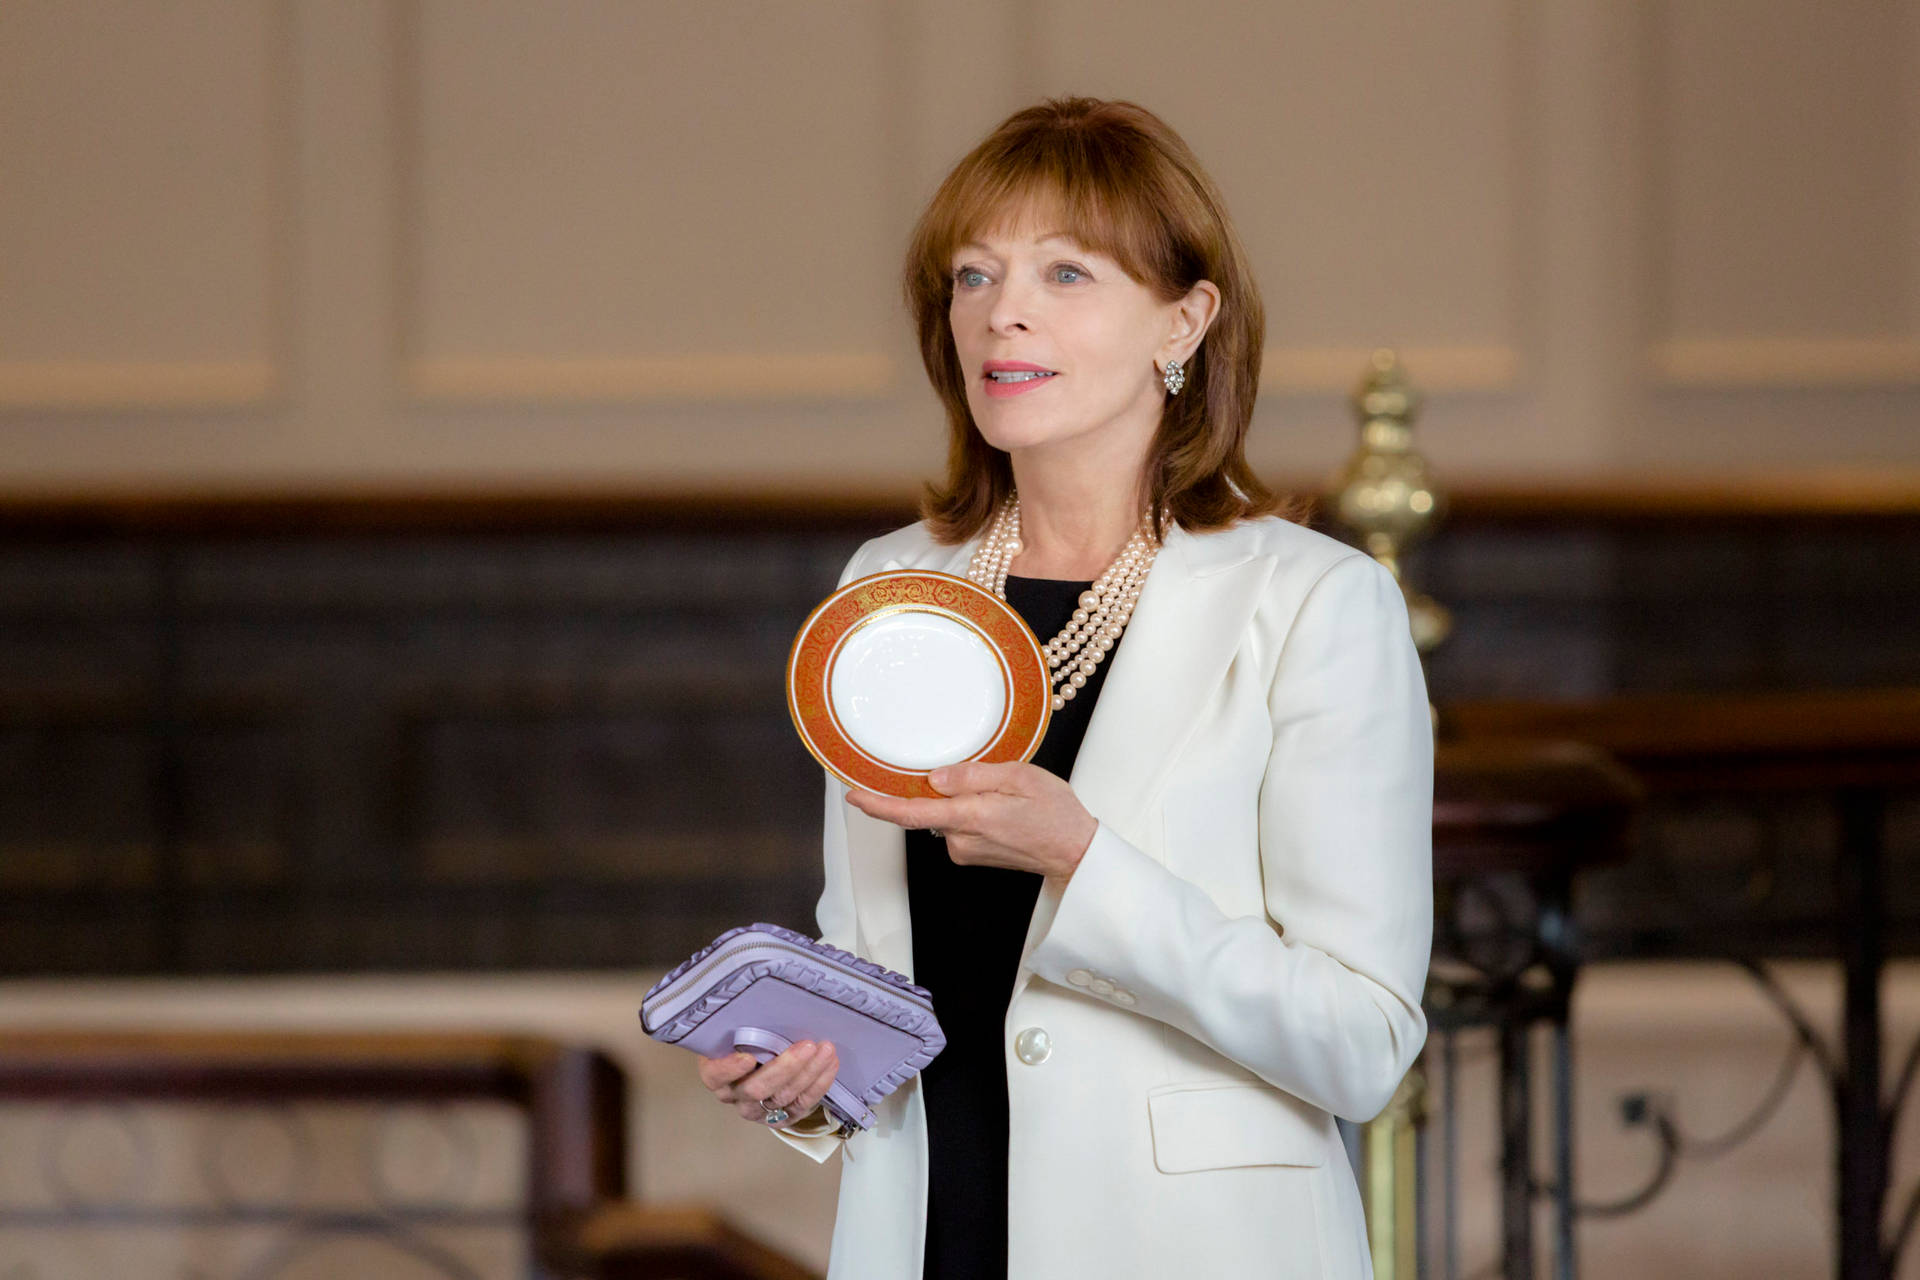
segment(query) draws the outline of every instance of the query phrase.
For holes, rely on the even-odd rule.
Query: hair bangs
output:
[[[951,174],[950,187],[935,204],[940,214],[921,242],[930,268],[944,278],[958,249],[998,233],[1034,232],[1066,234],[1086,250],[1114,259],[1135,281],[1155,285],[1166,273],[1169,235],[1154,214],[1151,188],[1123,174],[1124,166],[1107,150],[1080,146],[1068,135],[1038,133],[1009,141],[1008,147],[980,155]]]

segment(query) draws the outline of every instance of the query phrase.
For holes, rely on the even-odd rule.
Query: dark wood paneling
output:
[[[912,518],[903,497],[689,499],[578,495],[86,499],[0,502],[0,973],[197,973],[399,968],[627,967],[672,963],[725,927],[759,918],[813,930],[822,777],[791,731],[780,686],[790,639],[861,539]],[[1455,611],[1456,633],[1432,661],[1431,688],[1442,703],[1556,708],[1624,698],[1920,686],[1920,504],[1678,499],[1458,494],[1448,526],[1410,561],[1422,584]],[[1738,906],[1771,884],[1757,926],[1812,941],[1825,888],[1829,827],[1808,797],[1786,793],[1655,800],[1642,859],[1596,875],[1581,917],[1604,941],[1685,948],[1687,935],[1664,914],[1681,890]],[[1920,825],[1895,801],[1892,867],[1915,857]],[[1646,732],[1679,731],[1652,711]]]

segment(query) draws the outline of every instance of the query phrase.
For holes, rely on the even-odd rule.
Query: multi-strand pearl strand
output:
[[[1081,597],[1066,627],[1043,646],[1053,685],[1052,708],[1059,711],[1087,682],[1106,655],[1115,647],[1129,620],[1158,549],[1150,533],[1149,511],[1117,558]],[[1018,495],[1010,493],[969,565],[968,578],[1005,601],[1005,584],[1011,562],[1021,551]]]

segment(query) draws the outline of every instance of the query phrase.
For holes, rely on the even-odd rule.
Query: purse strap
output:
[[[735,1028],[733,1035],[735,1050],[748,1052],[760,1063],[768,1062],[793,1044],[792,1040],[775,1032],[751,1026]],[[822,1101],[844,1122],[849,1122],[861,1129],[871,1128],[878,1118],[859,1098],[841,1084],[836,1077]]]

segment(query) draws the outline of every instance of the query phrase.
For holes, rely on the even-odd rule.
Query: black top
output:
[[[1042,875],[1001,867],[955,865],[942,840],[921,829],[905,832],[915,983],[928,989],[948,1045],[921,1073],[930,1162],[923,1280],[989,1280],[1006,1277],[1009,1119],[1003,1025]],[[1031,762],[1063,779],[1069,776],[1104,679],[1118,651],[1117,643],[1074,697],[1052,713],[1046,734]],[[1065,627],[1090,583],[1008,576],[1005,598],[1044,644]]]

